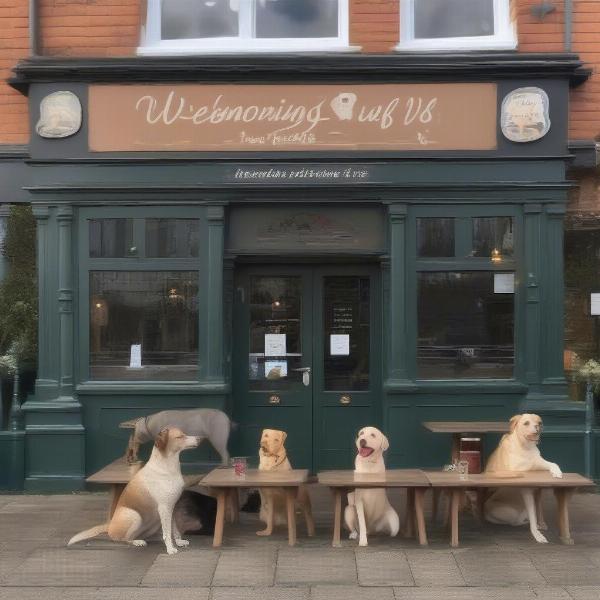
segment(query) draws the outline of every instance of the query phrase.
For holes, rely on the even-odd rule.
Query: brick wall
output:
[[[145,10],[145,0],[39,0],[42,52],[47,55],[82,56],[113,56],[134,55],[139,42],[141,24]],[[600,137],[600,47],[600,0],[573,0],[573,49],[595,70],[592,79],[572,93],[570,139],[588,139]],[[0,104],[0,143],[26,143],[28,138],[25,99],[3,82],[18,59],[28,54],[28,29],[27,14],[28,0],[0,0]],[[397,45],[399,32],[399,0],[350,0],[350,44],[361,46],[364,52],[389,52]],[[562,0],[553,0],[556,10],[541,21],[530,13],[532,6],[539,4],[539,0],[511,0],[511,15],[515,19],[519,35],[519,50],[525,52],[564,51],[564,14]]]
[[[0,144],[22,144],[28,142],[27,102],[25,98],[6,84],[5,79],[10,76],[12,68],[20,58],[27,56],[29,52],[28,10],[28,0],[0,0]]]

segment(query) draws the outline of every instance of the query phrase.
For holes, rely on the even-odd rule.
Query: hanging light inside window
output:
[[[491,261],[494,263],[500,263],[502,260],[502,256],[500,252],[497,248],[492,249],[491,257]]]

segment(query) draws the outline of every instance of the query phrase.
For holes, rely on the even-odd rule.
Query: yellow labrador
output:
[[[562,472],[558,465],[543,459],[537,446],[542,431],[542,419],[536,414],[514,415],[510,420],[510,433],[503,436],[498,447],[493,453],[488,461],[485,472],[508,471],[524,471],[547,470],[556,478],[562,478]],[[529,523],[531,532],[535,540],[540,543],[547,543],[547,539],[539,530],[533,489],[502,488],[495,491],[484,505],[484,515],[487,520],[493,523],[517,526]],[[540,526],[545,527],[540,511]]]
[[[175,546],[182,547],[189,545],[187,540],[182,539],[173,517],[174,508],[185,486],[180,467],[179,456],[181,450],[198,447],[198,438],[186,435],[178,428],[165,428],[157,435],[150,459],[133,477],[123,491],[110,521],[77,534],[70,539],[69,545],[107,533],[112,540],[126,542],[135,546],[146,546],[145,538],[152,536],[162,529],[163,538],[168,555],[178,552]]]
[[[272,429],[264,429],[262,433],[259,452],[259,470],[291,470],[292,467],[288,459],[284,444],[287,437],[286,432]],[[272,534],[273,526],[287,523],[287,516],[285,494],[282,488],[260,488],[261,505],[259,517],[266,525],[266,529],[256,532],[261,536],[268,536]],[[296,503],[303,512],[309,536],[314,536],[315,528],[311,506],[310,497],[305,486],[300,486],[296,499]]]
[[[368,546],[367,533],[383,532],[395,537],[399,530],[399,519],[398,515],[389,502],[384,488],[359,488],[348,494],[348,504],[344,514],[346,527],[350,530],[349,539],[359,538],[359,546]],[[355,473],[385,473],[383,454],[389,447],[389,442],[385,435],[375,427],[365,427],[359,431],[355,444],[358,451],[355,461]]]

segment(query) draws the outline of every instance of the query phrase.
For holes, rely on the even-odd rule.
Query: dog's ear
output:
[[[510,433],[514,432],[520,420],[522,415],[518,414],[520,415],[515,415],[511,418],[509,422],[510,428]]]
[[[155,442],[155,446],[162,452],[164,452],[167,446],[169,434],[169,428],[163,428],[156,437]]]
[[[387,437],[382,433],[382,447],[381,445],[382,451],[387,451],[389,448],[389,442]]]
[[[281,440],[282,446],[285,441],[287,437],[287,433],[285,431],[281,431]]]

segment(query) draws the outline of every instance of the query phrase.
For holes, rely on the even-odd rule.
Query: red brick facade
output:
[[[42,54],[54,56],[113,56],[134,55],[139,41],[145,7],[145,0],[39,0],[40,43]],[[573,92],[570,119],[570,139],[593,139],[600,136],[600,76],[596,72],[600,67],[600,2],[596,0],[576,0],[573,4],[572,49],[595,70],[591,79]],[[392,51],[399,39],[399,0],[349,0],[350,43],[361,47],[363,52],[383,53]],[[518,50],[524,52],[562,52],[565,48],[563,1],[554,2],[556,9],[541,21],[531,13],[532,7],[540,4],[539,0],[512,0],[511,14],[518,32]],[[29,55],[28,0],[3,0],[0,6],[0,75],[3,80],[10,75],[10,69],[18,60]],[[4,83],[0,83],[0,144],[25,144],[29,140],[25,98]]]

